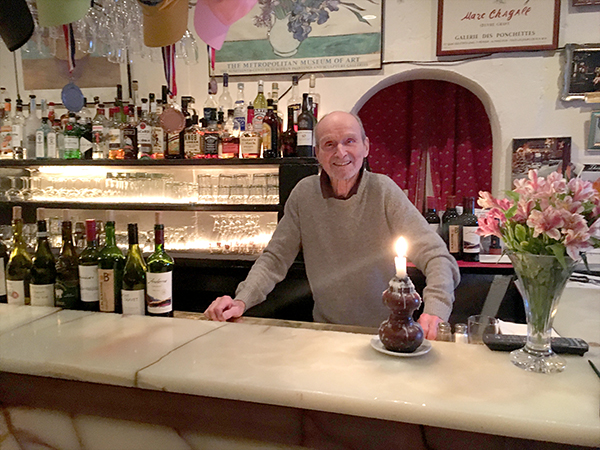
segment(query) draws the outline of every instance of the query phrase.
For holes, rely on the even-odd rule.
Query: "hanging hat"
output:
[[[188,17],[188,0],[163,0],[157,3],[150,0],[140,1],[143,14],[144,36],[144,44],[149,47],[163,47],[174,44],[181,39],[187,29]],[[150,3],[155,3],[155,6],[149,6]]]
[[[254,6],[258,0],[198,0],[196,5],[194,21],[196,33],[202,40],[213,48],[219,50],[222,46],[230,26],[235,22],[245,16]]]
[[[91,4],[90,0],[37,0],[38,19],[41,27],[48,27],[62,25],[75,22],[84,17],[89,9]]]
[[[34,23],[33,18],[25,0],[2,0],[0,3],[0,35],[8,48],[11,52],[16,50],[25,44],[29,40],[33,33],[34,29]]]

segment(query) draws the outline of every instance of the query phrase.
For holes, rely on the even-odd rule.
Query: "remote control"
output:
[[[486,334],[483,337],[483,341],[491,350],[502,351],[512,351],[524,347],[526,343],[526,336],[518,335]],[[552,337],[551,344],[553,351],[558,354],[576,354],[582,356],[590,349],[587,342],[582,339],[578,338]]]

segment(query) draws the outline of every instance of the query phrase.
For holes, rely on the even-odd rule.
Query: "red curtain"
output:
[[[376,93],[358,112],[371,143],[371,148],[368,160],[372,171],[388,175],[403,189],[408,190],[409,197],[420,210],[424,206],[427,158],[429,153],[433,194],[437,198],[438,209],[444,210],[447,195],[455,195],[460,203],[465,195],[477,198],[479,190],[491,190],[492,149],[492,137],[489,119],[482,103],[473,93],[461,86],[446,81],[430,80],[413,80],[394,84]]]

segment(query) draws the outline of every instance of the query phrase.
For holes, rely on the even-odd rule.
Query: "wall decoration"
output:
[[[590,127],[588,138],[588,150],[595,150],[600,151],[600,112],[592,112],[591,116]]]
[[[262,0],[244,17],[231,26],[222,48],[214,53],[214,58],[211,62],[211,75],[221,75],[225,73],[232,75],[314,72],[381,68],[382,0],[355,0],[351,2],[336,0]]]
[[[600,0],[572,0],[572,5],[575,6],[579,6],[596,5],[600,5]]]
[[[537,169],[540,176],[546,176],[550,173],[557,170],[561,171],[570,165],[571,159],[571,137],[555,137],[551,138],[527,138],[513,139],[512,174],[512,180],[513,180],[527,177],[529,169]]]
[[[549,50],[558,48],[558,38],[560,7],[560,0],[438,0],[437,56],[449,55],[532,50]]]
[[[565,61],[563,75],[563,90],[561,95],[561,99],[566,101],[577,100],[585,100],[587,96],[595,94],[600,96],[600,44],[587,44],[583,45],[567,44],[565,47]]]

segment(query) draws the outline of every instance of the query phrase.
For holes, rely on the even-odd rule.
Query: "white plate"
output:
[[[417,350],[411,353],[404,353],[391,351],[386,349],[380,340],[379,336],[376,336],[371,339],[371,346],[377,351],[391,356],[400,357],[415,357],[423,355],[427,353],[431,350],[432,346],[430,341],[424,340],[422,344],[417,348]]]

